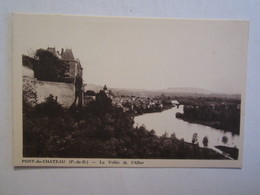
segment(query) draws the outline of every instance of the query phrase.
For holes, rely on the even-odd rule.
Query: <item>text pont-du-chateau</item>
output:
[[[93,165],[143,165],[144,163],[143,161],[137,160],[88,160],[75,160],[63,159],[59,160],[55,159],[23,159],[22,162],[24,164],[37,164],[41,163],[44,164],[66,164],[66,163],[78,165],[82,164],[82,165],[86,164]]]

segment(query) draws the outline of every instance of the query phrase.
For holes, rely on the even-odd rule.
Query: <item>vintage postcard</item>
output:
[[[223,167],[238,168],[242,167],[246,78],[247,50],[249,25],[248,21],[145,18],[106,17],[26,14],[13,14],[13,166],[93,167]]]

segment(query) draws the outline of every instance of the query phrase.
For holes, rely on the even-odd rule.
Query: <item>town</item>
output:
[[[144,97],[121,95],[114,95],[112,91],[108,89],[106,85],[105,85],[101,91],[102,91],[111,99],[114,106],[122,108],[124,112],[128,112],[133,114],[136,115],[144,114],[145,113],[160,112],[164,110],[172,108],[175,104],[177,102],[173,102],[170,98],[165,98],[164,96],[160,97],[153,97],[155,98],[149,97]],[[89,102],[94,101],[95,101],[96,97],[96,93],[92,90],[87,90],[84,94],[84,105],[86,106]]]

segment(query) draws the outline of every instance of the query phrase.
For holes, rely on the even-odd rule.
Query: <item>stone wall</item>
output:
[[[49,96],[51,94],[55,97],[57,97],[57,101],[65,107],[69,107],[73,103],[75,96],[75,88],[74,84],[70,83],[51,82],[47,81],[40,81],[34,78],[29,77],[27,76],[23,76],[23,95],[30,96],[30,102],[34,102],[31,94],[32,92],[36,94],[35,98],[37,103],[40,103],[46,100],[44,99]]]
[[[25,66],[23,66],[23,76],[26,76],[34,78],[34,71],[31,69]]]
[[[73,103],[75,95],[75,88],[74,84],[68,83],[51,82],[45,81],[37,81],[36,83],[37,99],[38,103],[43,102],[47,96],[48,97],[51,93],[54,97],[57,97],[57,101],[63,105],[64,107],[68,107]]]
[[[31,106],[35,106],[37,102],[37,94],[35,86],[35,84],[37,80],[35,78],[28,76],[23,76],[23,101],[24,101],[28,104],[33,105]]]

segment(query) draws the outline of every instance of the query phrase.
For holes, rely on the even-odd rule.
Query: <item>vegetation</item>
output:
[[[239,155],[239,151],[235,146],[234,148],[225,146],[214,146],[217,148],[220,150],[221,150],[226,154],[227,154],[234,159],[235,159],[237,160]]]
[[[194,133],[192,139],[192,144],[198,144],[198,134],[196,133]]]
[[[34,108],[24,100],[23,111],[23,153],[24,157],[48,157],[93,158],[126,158],[159,159],[223,159],[224,157],[213,150],[206,148],[200,148],[196,145],[187,143],[182,139],[179,141],[173,133],[170,137],[166,134],[160,137],[156,136],[154,130],[148,131],[144,126],[134,127],[133,115],[125,112],[120,108],[113,106],[111,99],[107,97],[103,91],[96,94],[96,101],[91,102],[85,107],[80,108],[74,107],[68,110],[64,109],[55,99],[53,96],[48,97],[44,103],[37,104]]]
[[[176,117],[192,123],[196,123],[206,125],[215,128],[220,129],[231,132],[239,135],[240,131],[239,132],[240,126],[240,99],[232,98],[208,97],[199,97],[197,98],[193,97],[179,98],[179,102],[184,105],[184,113],[176,113]]]
[[[208,138],[209,137],[205,136],[202,141],[204,147],[208,147],[208,144],[209,140],[208,142]]]
[[[49,51],[44,49],[38,49],[34,54],[32,57],[27,56],[23,56],[23,64],[26,66],[30,67],[34,70],[35,76],[38,80],[51,81],[59,82],[62,81],[66,70],[66,63]]]
[[[228,142],[228,137],[227,136],[223,136],[222,138],[222,142],[225,144],[229,143]]]
[[[35,88],[28,82],[24,82],[23,87],[23,91],[22,98],[25,103],[26,101],[26,104],[29,104],[33,106],[34,105],[36,105],[37,101],[37,94]]]

